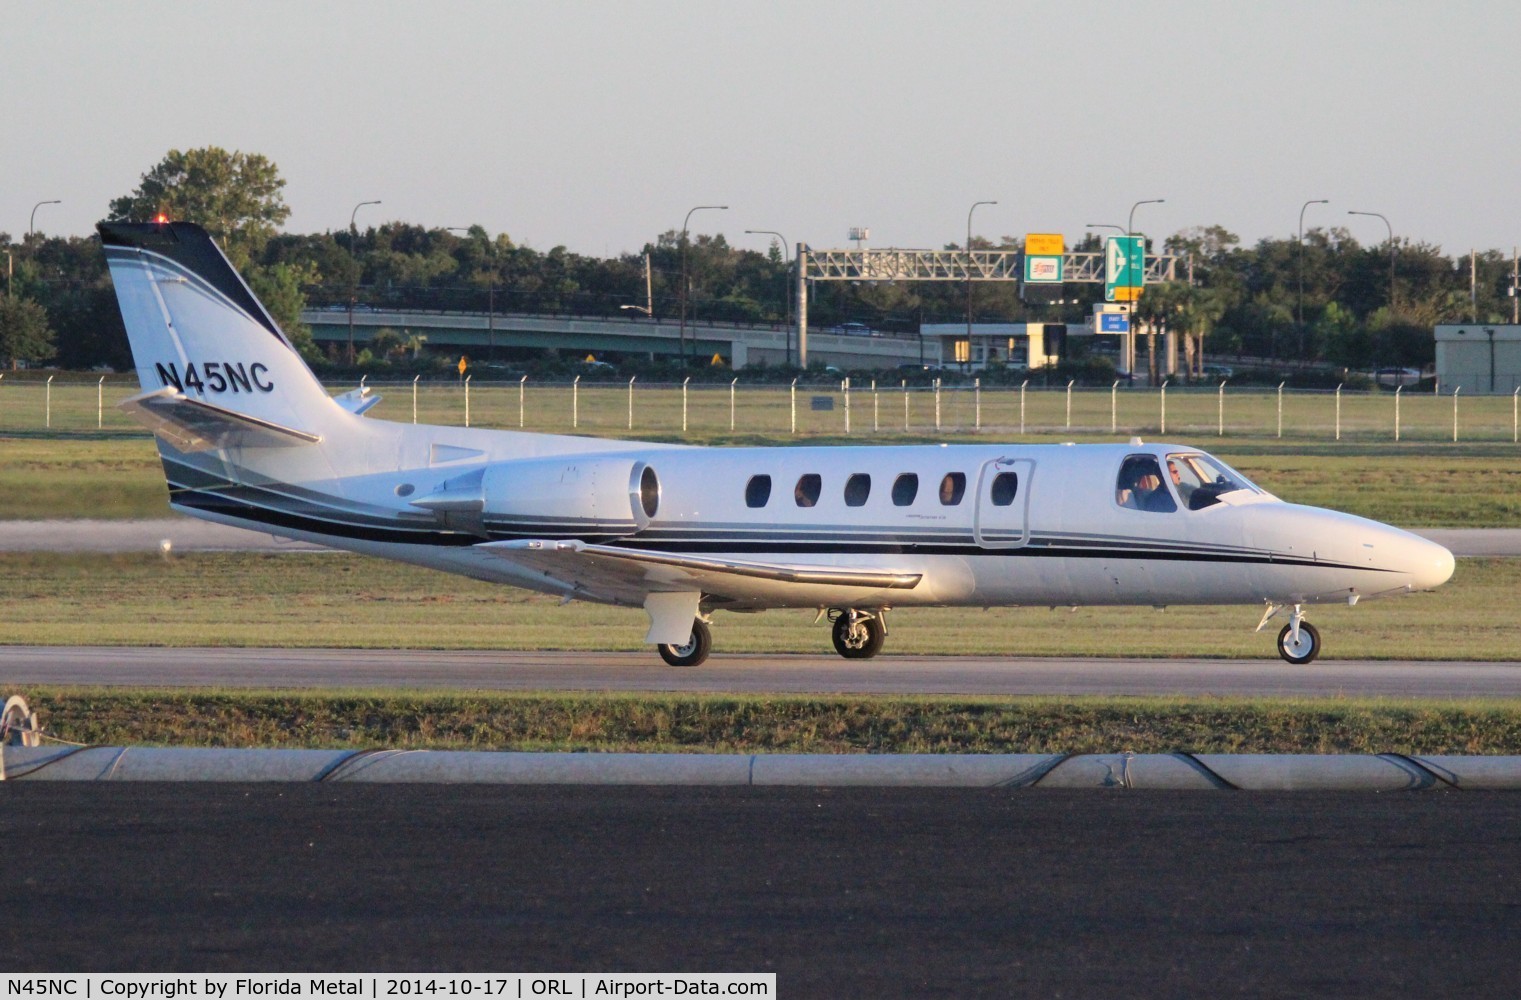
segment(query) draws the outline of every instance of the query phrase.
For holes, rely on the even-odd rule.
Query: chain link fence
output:
[[[943,386],[907,385],[901,382],[756,384],[545,381],[529,378],[510,382],[465,380],[368,384],[382,398],[369,415],[388,420],[611,436],[815,438],[984,434],[992,438],[1048,438],[1139,435],[1194,440],[1212,437],[1363,442],[1521,442],[1517,395],[1465,395],[1460,387],[1442,392],[1313,390],[1213,387]],[[27,377],[9,372],[0,377],[0,434],[120,432],[138,429],[114,404],[140,391],[131,375]],[[335,394],[354,388],[347,384],[329,387]]]

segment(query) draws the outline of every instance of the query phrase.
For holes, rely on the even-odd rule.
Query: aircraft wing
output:
[[[227,447],[284,447],[314,444],[321,440],[320,436],[256,418],[188,397],[176,389],[166,388],[142,393],[119,403],[118,407],[156,434],[165,438],[181,452],[195,452]]]
[[[553,578],[593,592],[613,588],[632,592],[691,591],[737,597],[752,595],[758,590],[800,587],[840,587],[864,590],[885,589],[914,589],[924,576],[921,572],[861,567],[821,566],[661,552],[568,540],[514,540],[482,544],[481,548],[518,563],[540,569]]]

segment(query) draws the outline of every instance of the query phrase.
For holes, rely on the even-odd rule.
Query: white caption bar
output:
[[[6,975],[0,998],[27,1000],[173,1000],[190,997],[214,1000],[241,1000],[298,997],[357,997],[372,1000],[444,1000],[448,998],[624,998],[647,997],[776,997],[775,973],[526,973],[449,975],[349,974],[126,974],[52,974]]]

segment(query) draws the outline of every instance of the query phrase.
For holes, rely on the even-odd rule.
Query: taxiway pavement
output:
[[[0,646],[0,688],[50,685],[259,688],[402,688],[467,690],[610,691],[741,693],[1040,695],[1158,695],[1268,697],[1331,697],[1448,699],[1521,697],[1521,662],[1323,660],[1297,667],[1278,660],[1042,658],[885,655],[870,661],[847,661],[834,656],[719,654],[698,668],[670,668],[651,653],[227,648],[50,647]]]
[[[0,968],[33,971],[775,971],[780,997],[1513,996],[1521,972],[1520,795],[1512,793],[1225,793],[806,788],[780,789],[118,784],[17,784],[6,789],[0,832],[14,859],[7,876],[17,915],[0,929]]]

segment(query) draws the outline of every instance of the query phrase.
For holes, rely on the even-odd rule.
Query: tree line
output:
[[[617,316],[676,317],[681,307],[681,275],[687,274],[689,319],[779,325],[791,316],[791,248],[739,249],[719,235],[660,233],[639,251],[606,258],[579,255],[560,245],[543,252],[477,226],[464,231],[399,223],[312,234],[281,233],[288,212],[277,167],[264,156],[210,148],[171,152],[144,175],[136,189],[110,203],[105,217],[114,220],[183,219],[206,226],[308,359],[319,367],[343,361],[320,351],[299,319],[304,308],[385,308]],[[1512,260],[1497,249],[1477,254],[1471,292],[1469,256],[1448,257],[1433,245],[1408,239],[1363,246],[1343,227],[1309,229],[1304,238],[1265,238],[1248,247],[1223,227],[1207,226],[1176,233],[1150,249],[1179,256],[1190,280],[1147,288],[1138,307],[1143,321],[1183,333],[1187,352],[1256,357],[1271,363],[1327,362],[1356,370],[1388,365],[1419,367],[1433,360],[1432,326],[1440,322],[1510,322]],[[0,232],[12,258],[8,286],[0,308],[0,360],[55,365],[63,369],[130,368],[130,356],[98,239],[30,234],[19,242]],[[856,322],[884,331],[915,332],[921,323],[964,321],[967,289],[960,283],[819,283],[810,292],[809,322],[816,327]],[[972,297],[973,319],[982,322],[1083,322],[1103,293],[1099,285],[1067,285],[1064,303],[1025,303],[1014,283],[978,283]],[[363,360],[374,365],[427,352],[422,340],[393,336]],[[974,249],[1019,249],[1017,237],[973,238]],[[1101,251],[1101,237],[1089,233],[1071,250]]]

